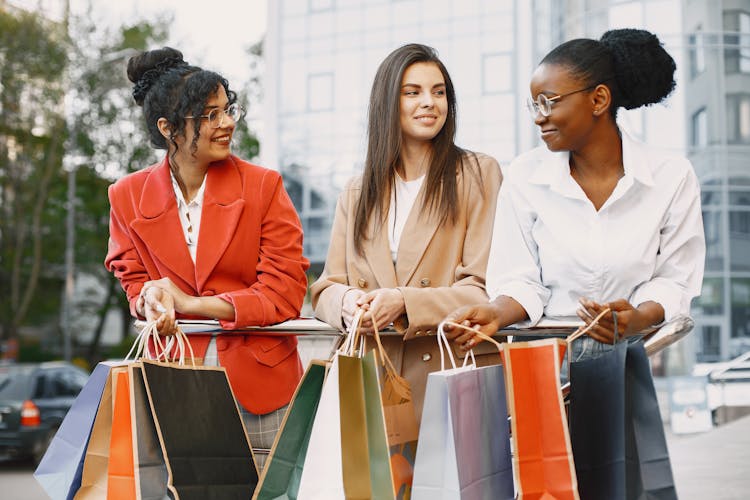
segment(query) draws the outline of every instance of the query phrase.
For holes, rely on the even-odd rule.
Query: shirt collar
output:
[[[570,183],[569,151],[552,152],[548,151],[545,146],[541,146],[545,149],[539,157],[539,166],[529,180],[531,184],[548,185],[553,189],[564,194],[571,194],[568,187]],[[642,143],[633,139],[630,135],[621,130],[624,172],[625,178],[629,177],[647,186],[654,186],[654,181],[649,164],[649,160]]]
[[[190,203],[189,205],[185,199],[177,181],[173,173],[170,168],[170,174],[172,186],[176,196],[178,206],[183,206],[187,207],[192,204],[198,207],[202,207],[203,202],[206,183],[206,178],[209,176],[205,174],[202,183],[196,195]]]

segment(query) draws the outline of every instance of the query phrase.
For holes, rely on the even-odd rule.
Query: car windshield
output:
[[[30,387],[32,375],[36,367],[32,366],[0,366],[0,399],[4,400],[19,399],[25,399],[29,397]]]

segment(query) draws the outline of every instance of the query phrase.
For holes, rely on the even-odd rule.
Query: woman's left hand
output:
[[[581,306],[577,311],[577,315],[588,325],[606,308],[610,309],[587,334],[602,343],[613,344],[615,339],[614,330],[615,326],[612,312],[616,313],[617,321],[617,336],[619,340],[638,333],[650,323],[642,318],[642,313],[625,299],[619,299],[609,303],[601,304],[584,297],[578,299]]]
[[[195,298],[195,297],[189,295],[184,292],[172,282],[170,278],[166,277],[158,280],[149,281],[144,284],[144,288],[155,287],[161,288],[170,294],[174,301],[174,310],[179,313],[184,314],[191,314],[190,305]]]
[[[362,327],[366,329],[372,328],[373,322],[380,329],[386,328],[398,318],[405,313],[405,304],[403,295],[400,290],[393,288],[381,288],[369,292],[360,297],[357,301],[357,305],[367,311],[363,316],[362,323]]]

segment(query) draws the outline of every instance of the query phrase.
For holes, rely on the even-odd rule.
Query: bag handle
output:
[[[191,365],[195,368],[195,356],[190,342],[186,335],[177,324],[177,330],[175,334],[166,338],[160,335],[156,326],[156,321],[152,320],[147,322],[141,330],[135,340],[133,345],[125,357],[123,361],[134,361],[141,358],[157,361],[168,362],[176,362],[180,365],[185,365],[185,355],[189,350]],[[157,352],[156,356],[152,356],[146,347],[151,339]],[[175,346],[176,344],[176,352],[175,356],[170,358],[169,354]]]
[[[566,338],[566,342],[569,344],[578,338],[585,334],[592,328],[597,325],[600,319],[608,313],[612,311],[608,306],[599,314],[587,325],[582,325],[575,331]],[[615,330],[615,344],[618,341],[617,336],[618,334],[617,329],[616,314],[613,310],[612,312],[614,320]]]

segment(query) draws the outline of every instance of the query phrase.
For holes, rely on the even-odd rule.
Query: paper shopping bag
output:
[[[48,495],[54,500],[73,499],[81,484],[84,457],[94,421],[110,369],[121,363],[115,362],[102,362],[97,365],[68,412],[36,470],[33,475]]]
[[[221,367],[179,366],[150,361],[142,361],[142,372],[151,411],[168,471],[168,489],[175,497],[183,500],[202,499],[246,499],[251,497],[258,481],[258,476],[251,448],[238,408],[231,391],[225,370]]]
[[[560,377],[560,368],[565,352],[566,345],[564,339],[544,339],[527,342],[515,342],[503,345],[503,355],[514,450],[513,462],[518,498],[537,499],[541,498],[578,499],[577,482],[566,415],[559,383]]]
[[[112,390],[112,371],[110,371],[105,384],[97,413],[94,422],[85,455],[82,473],[81,485],[75,496],[75,500],[107,500],[107,478],[110,447],[110,439],[112,423],[112,409],[113,405]]]
[[[297,498],[302,472],[312,428],[327,371],[327,362],[314,360],[309,364],[291,401],[265,465],[253,498],[254,500],[291,499]]]
[[[614,500],[648,498],[661,499],[677,499],[666,443],[649,364],[642,342],[621,342],[597,358],[571,363],[570,422],[571,436],[581,499],[609,498]]]
[[[502,366],[496,365],[479,368],[456,368],[429,374],[419,434],[412,492],[413,500],[429,499],[460,500],[492,498],[497,499],[514,499],[513,482]]]
[[[128,366],[128,372],[130,384],[130,402],[133,445],[134,472],[136,485],[136,497],[140,500],[168,500],[168,474],[158,435],[156,430],[140,363],[133,363]]]
[[[113,368],[113,394],[112,427],[110,437],[110,449],[107,479],[107,500],[136,500],[136,491],[133,444],[131,418],[130,391],[129,375],[127,367]]]

